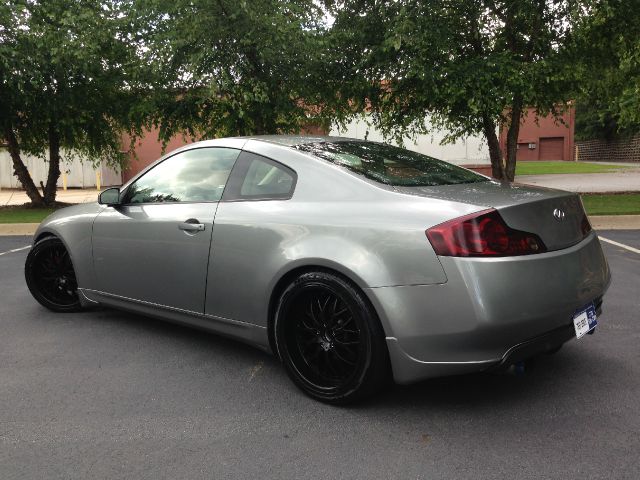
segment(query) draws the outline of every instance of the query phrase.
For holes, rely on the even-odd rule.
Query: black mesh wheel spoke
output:
[[[336,357],[330,351],[324,351],[325,358],[325,362],[327,369],[334,377],[339,378],[344,375],[344,371],[335,365],[335,361]]]
[[[342,361],[343,362],[349,365],[355,365],[356,363],[356,361],[349,360],[339,353],[340,348],[336,348],[334,351],[335,357]]]
[[[301,319],[297,326],[298,329],[302,331],[307,331],[311,335],[315,335],[317,331],[317,327],[312,325],[307,324],[304,319]]]
[[[345,330],[345,327],[352,323],[353,322],[353,318],[354,317],[350,316],[345,320],[340,319],[336,324],[335,330],[337,331],[351,331],[349,330]],[[352,330],[351,330],[352,333],[354,331]]]
[[[40,278],[41,280],[46,281],[53,281],[57,279],[58,277],[58,275],[52,274],[49,274],[45,275],[41,275]]]
[[[338,345],[344,346],[357,345],[360,343],[359,340],[347,341],[341,340],[336,337],[334,337],[334,339]]]
[[[359,333],[359,331],[355,330],[344,330],[344,329],[338,332],[340,334],[354,335],[358,335]]]
[[[287,316],[289,328],[286,339],[291,358],[298,371],[310,382],[320,388],[336,388],[348,381],[358,370],[363,348],[362,344],[361,333],[357,326],[354,315],[347,303],[337,294],[323,287],[317,287],[302,291],[295,296],[291,301]]]
[[[59,306],[66,306],[75,304],[78,300],[77,289],[77,283],[69,254],[63,246],[59,245],[54,245],[42,252],[39,257],[39,261],[36,262],[34,274],[41,293],[50,301]]]

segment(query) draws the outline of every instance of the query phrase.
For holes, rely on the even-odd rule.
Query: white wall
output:
[[[490,164],[488,147],[483,136],[473,136],[461,139],[452,144],[440,145],[447,132],[434,130],[428,135],[418,135],[415,142],[407,138],[404,142],[405,148],[456,164]],[[366,123],[371,119],[365,116],[365,119],[355,119],[342,131],[333,126],[329,134],[362,139],[366,136],[368,140],[381,142],[385,141],[380,131]],[[396,143],[392,141],[388,143]]]
[[[61,172],[67,173],[67,187],[96,188],[96,172],[101,172],[101,187],[122,184],[120,169],[114,169],[103,164],[96,167],[90,162],[82,162],[78,157],[70,158],[63,153],[60,168]],[[0,148],[0,188],[21,188],[21,184],[13,173],[13,163],[6,148]],[[40,187],[40,181],[46,183],[48,168],[48,163],[39,158],[22,154],[22,159],[29,171],[36,185]],[[57,184],[60,189],[63,185],[63,179],[61,174]]]

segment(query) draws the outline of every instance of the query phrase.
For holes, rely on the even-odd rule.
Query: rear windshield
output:
[[[338,142],[321,142],[297,145],[296,149],[309,153],[372,179],[381,183],[396,186],[431,186],[483,182],[488,179],[473,172],[440,160],[419,153],[396,147],[379,143],[356,141],[342,141]]]

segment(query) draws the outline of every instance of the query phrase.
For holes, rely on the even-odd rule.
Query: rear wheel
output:
[[[35,244],[28,254],[25,265],[25,277],[27,285],[34,298],[41,304],[52,311],[61,312],[71,312],[80,310],[81,306],[77,290],[77,282],[74,269],[69,254],[61,240],[56,237],[46,237]]]
[[[350,403],[370,395],[382,387],[389,379],[389,364],[384,335],[376,315],[361,292],[352,284],[337,275],[326,272],[309,272],[301,275],[286,288],[279,301],[274,326],[277,349],[288,373],[296,385],[313,398],[329,403],[340,404]]]

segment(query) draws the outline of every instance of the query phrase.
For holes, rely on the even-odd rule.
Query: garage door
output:
[[[564,160],[564,137],[552,137],[548,138],[540,138],[539,151],[539,160]]]

